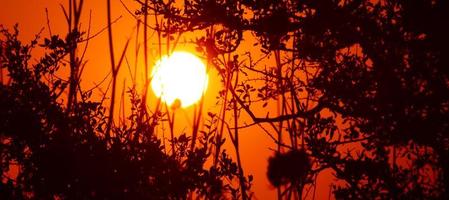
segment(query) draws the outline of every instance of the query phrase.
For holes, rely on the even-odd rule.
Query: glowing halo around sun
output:
[[[179,102],[183,108],[187,107],[197,102],[202,96],[207,89],[208,81],[208,77],[204,63],[197,57],[191,53],[178,51],[173,53],[169,56],[164,56],[158,61],[156,63],[152,71],[152,79],[151,86],[155,95],[160,98],[169,105]]]

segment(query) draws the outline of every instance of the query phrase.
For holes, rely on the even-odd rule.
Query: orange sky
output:
[[[63,36],[67,29],[64,23],[64,16],[59,4],[65,5],[68,1],[56,0],[0,0],[0,23],[9,28],[15,23],[19,23],[21,38],[24,42],[29,41],[43,28],[42,36],[46,38],[49,34],[45,9],[48,9],[52,33]],[[272,153],[270,149],[276,147],[273,141],[259,128],[255,126],[247,129],[242,129],[240,137],[242,162],[246,175],[251,174],[255,176],[252,190],[255,194],[256,199],[275,199],[276,191],[268,182],[266,177],[267,159]],[[110,69],[109,54],[109,48],[107,44],[107,35],[105,31],[97,37],[90,41],[86,56],[88,62],[82,77],[82,87],[86,89],[101,81],[108,73]],[[127,39],[135,37],[135,21],[126,11],[119,0],[114,0],[112,5],[113,11],[113,19],[123,16],[113,26],[116,58],[119,56]],[[106,26],[106,0],[85,0],[85,7],[82,19],[82,27],[87,28],[90,9],[92,12],[92,23],[91,32],[96,33]],[[210,74],[209,87],[205,97],[205,113],[209,111],[217,112],[220,107],[215,105],[215,99],[221,86],[216,70],[212,70]],[[330,172],[326,172],[318,176],[319,185],[315,199],[328,199]],[[179,132],[190,128],[189,122],[192,118],[193,108],[188,108],[178,113],[176,128]],[[117,100],[118,102],[124,84],[129,86],[130,77],[126,65],[121,68],[118,81]],[[132,38],[127,55],[132,66],[134,62],[135,40]],[[270,106],[264,110],[257,110],[257,114],[264,116],[274,105]],[[235,154],[228,138],[226,146],[228,153]],[[122,0],[132,9],[137,5],[131,0]],[[179,49],[194,51],[192,46],[178,45]],[[238,120],[242,124],[251,122],[249,118],[244,116]],[[143,58],[139,57],[137,66],[143,67]],[[143,77],[143,68],[137,71],[138,76]],[[150,107],[155,98],[151,92]],[[155,61],[150,55],[150,63]],[[151,39],[150,43],[157,42]],[[250,49],[253,45],[247,45]],[[271,113],[275,113],[274,108]],[[155,50],[151,51],[154,55]]]

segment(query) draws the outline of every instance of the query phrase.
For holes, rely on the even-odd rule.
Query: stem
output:
[[[282,89],[282,74],[281,76],[282,71],[280,63],[280,58],[279,51],[276,50],[274,53],[275,53],[275,58],[277,69],[278,87],[278,91],[281,91]],[[277,152],[278,153],[282,152],[281,151],[282,135],[283,120],[279,122],[279,126],[277,131],[278,133]],[[283,112],[283,109],[279,108],[281,107],[281,100],[278,99],[277,102],[277,108],[278,116],[281,116]],[[279,186],[277,187],[278,195],[278,199],[281,199],[282,197],[282,191],[281,186]],[[282,102],[284,99],[282,94]]]
[[[192,132],[192,137],[191,150],[193,153],[195,146],[197,137],[199,128],[199,126],[201,119],[203,107],[204,101],[204,95],[202,95],[202,96],[199,103],[199,108],[198,113],[195,106],[195,108],[193,129]]]
[[[234,127],[235,125],[234,132],[234,139],[233,144],[234,142],[234,148],[236,152],[237,162],[239,170],[239,178],[242,195],[243,200],[245,200],[248,198],[246,194],[246,191],[245,178],[240,155],[239,146],[239,142],[238,123],[238,115],[237,104],[235,100],[234,102]]]
[[[106,132],[106,138],[110,138],[110,132],[112,124],[114,111],[115,97],[116,84],[117,74],[115,67],[114,49],[113,44],[113,38],[111,22],[111,5],[110,0],[107,0],[107,15],[108,29],[109,49],[111,66],[112,74],[112,90],[110,106],[108,122]]]
[[[175,111],[177,110],[173,109],[172,117],[170,119],[170,114],[169,109],[167,105],[168,104],[165,104],[166,106],[168,120],[169,124],[171,140],[172,154],[173,156],[177,155],[175,154],[176,152],[174,140],[174,129],[175,115]]]

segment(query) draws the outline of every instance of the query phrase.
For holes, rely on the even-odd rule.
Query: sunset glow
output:
[[[193,104],[198,101],[206,90],[207,89],[208,79],[205,66],[201,60],[193,54],[186,52],[175,52],[169,56],[163,56],[156,64],[152,72],[152,77],[153,77],[151,85],[152,89],[156,96],[161,98],[166,104],[171,105],[179,98],[182,107],[184,108]]]
[[[398,1],[394,0],[303,1],[295,0],[118,0],[0,0],[0,199],[199,199],[271,200],[372,199],[449,199],[449,58],[447,51],[449,44],[449,0]]]

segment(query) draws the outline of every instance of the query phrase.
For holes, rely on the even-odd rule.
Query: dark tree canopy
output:
[[[254,83],[257,90],[248,90],[248,80],[242,80],[233,86],[241,89],[244,94],[233,93],[233,98],[255,123],[285,123],[289,126],[284,128],[292,141],[280,140],[285,131],[278,130],[278,144],[294,150],[283,154],[278,153],[269,160],[268,177],[276,187],[281,179],[289,174],[288,166],[281,167],[283,162],[292,163],[300,157],[292,157],[289,162],[281,161],[299,149],[304,149],[314,162],[308,181],[324,169],[332,169],[338,179],[343,180],[346,184],[334,186],[334,194],[339,198],[371,199],[375,198],[398,199],[448,198],[449,188],[449,56],[446,49],[449,44],[449,5],[447,1],[395,1],[366,1],[360,0],[336,1],[209,1],[186,1],[186,8],[173,12],[169,9],[157,10],[178,22],[181,26],[171,29],[167,26],[165,32],[180,30],[194,31],[199,29],[206,30],[206,36],[199,41],[206,45],[204,51],[222,74],[256,72],[265,82],[264,86]],[[292,107],[277,117],[257,117],[252,110],[257,106],[247,98],[252,95],[265,101],[282,99],[282,104]],[[276,57],[275,67],[262,69],[250,63],[238,65],[242,60],[252,60],[253,48],[258,48],[267,55]],[[254,33],[257,41],[254,47],[240,46],[244,32]],[[233,59],[227,61],[216,55],[228,54],[222,47],[223,43],[235,50]],[[290,181],[300,192],[305,183]],[[356,146],[357,150],[348,152],[344,145]],[[239,58],[239,54],[247,57]]]
[[[174,35],[189,32],[197,33],[195,43],[199,52],[205,55],[218,71],[224,87],[218,98],[235,119],[235,131],[228,130],[237,155],[237,163],[233,162],[221,147],[224,141],[218,124],[223,120],[217,114],[209,113],[207,127],[210,131],[202,132],[195,147],[196,136],[183,135],[170,141],[179,151],[167,153],[160,139],[155,137],[154,130],[167,113],[159,112],[151,114],[142,109],[142,101],[133,87],[128,91],[133,107],[129,125],[109,126],[105,109],[101,102],[89,101],[90,91],[79,90],[81,99],[67,107],[58,101],[63,89],[77,82],[65,82],[55,79],[48,80],[61,65],[60,60],[70,54],[83,35],[75,30],[64,39],[55,36],[44,41],[43,47],[49,52],[36,64],[30,65],[31,51],[38,43],[37,39],[29,45],[22,45],[17,39],[17,32],[11,33],[4,29],[0,47],[0,66],[7,71],[10,82],[0,84],[0,171],[3,175],[0,185],[1,198],[119,198],[141,199],[145,198],[178,199],[186,198],[192,191],[201,197],[214,199],[228,195],[244,199],[251,198],[249,190],[252,177],[244,175],[239,158],[238,117],[242,115],[249,116],[253,125],[273,127],[274,132],[264,130],[279,147],[268,161],[268,180],[278,189],[278,198],[306,197],[304,188],[315,185],[317,175],[326,170],[332,171],[338,183],[334,184],[332,191],[337,199],[449,199],[449,50],[449,2],[444,0],[390,0],[382,1],[360,0],[263,0],[186,0],[181,7],[173,1],[135,1],[141,8],[132,15],[140,20],[154,14],[166,20],[154,28],[164,40],[176,42]],[[12,165],[21,169],[15,181],[5,176]],[[279,102],[281,109],[275,117],[266,106],[272,102]],[[242,46],[249,32],[254,38],[254,46]],[[203,165],[210,157],[216,164],[208,170]],[[239,186],[234,187],[224,181],[234,177]],[[259,116],[255,113],[265,109],[268,115]],[[114,136],[109,138],[109,127]]]

